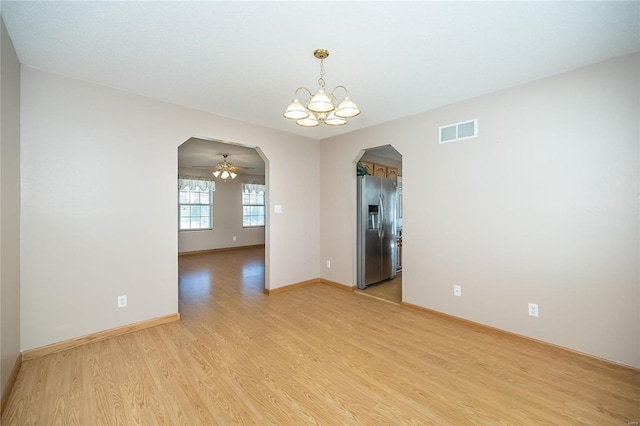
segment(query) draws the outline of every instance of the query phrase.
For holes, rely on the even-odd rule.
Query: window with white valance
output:
[[[242,185],[242,193],[243,227],[261,227],[265,226],[265,185],[256,183],[246,183]]]
[[[215,183],[212,179],[208,179],[203,177],[183,176],[179,176],[178,180],[179,200],[179,230],[208,230],[212,229],[213,193],[215,190]]]

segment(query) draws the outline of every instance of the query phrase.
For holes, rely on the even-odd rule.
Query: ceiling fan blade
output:
[[[225,170],[236,173],[240,173],[245,170],[253,170],[253,167],[241,166],[237,166],[227,160],[228,155],[224,154],[223,157],[223,161],[215,165],[188,165],[183,167],[198,169],[206,169],[212,172]]]

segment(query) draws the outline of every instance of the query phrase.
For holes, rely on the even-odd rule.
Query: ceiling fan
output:
[[[227,160],[228,154],[223,154],[223,161],[217,164],[213,169],[212,173],[215,178],[219,178],[223,180],[231,179],[235,179],[239,173],[243,170],[254,169],[250,167],[235,166]],[[211,166],[191,166],[197,168],[207,168],[211,169]]]

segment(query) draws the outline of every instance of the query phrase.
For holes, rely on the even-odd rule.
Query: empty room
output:
[[[558,424],[637,425],[640,420],[640,1],[463,2],[90,1],[1,1],[0,6],[0,413],[2,425],[403,424]]]

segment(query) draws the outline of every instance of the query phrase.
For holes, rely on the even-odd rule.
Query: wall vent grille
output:
[[[462,122],[439,127],[439,144],[442,144],[456,141],[473,138],[478,136],[478,119],[475,119]]]

